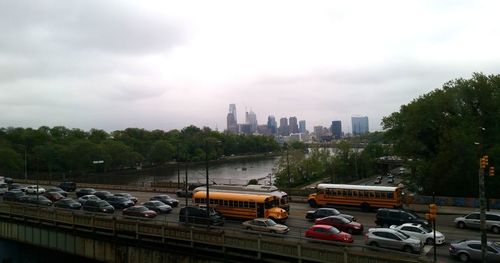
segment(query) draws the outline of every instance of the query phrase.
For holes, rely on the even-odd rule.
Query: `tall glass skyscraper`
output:
[[[355,135],[362,135],[368,133],[369,131],[368,117],[366,116],[354,116],[351,118],[352,122],[352,134]]]
[[[342,128],[341,121],[339,120],[335,121],[332,121],[331,127],[331,131],[334,139],[340,139],[342,136]]]

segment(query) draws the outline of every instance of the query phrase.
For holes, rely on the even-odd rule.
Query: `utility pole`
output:
[[[179,142],[177,142],[176,147],[177,145],[176,150],[176,161],[178,181],[177,188],[180,189],[180,175],[179,158]]]
[[[205,198],[206,208],[207,226],[208,229],[210,223],[209,222],[210,215],[209,206],[209,178],[208,159],[208,143],[206,139],[205,140],[204,144],[205,152],[205,161],[206,179],[206,200]]]
[[[484,155],[480,160],[480,164],[478,176],[479,182],[479,186],[480,208],[480,220],[481,242],[481,261],[486,262],[487,239],[485,222],[486,218],[485,211],[486,204],[485,193],[484,174],[484,170],[488,165],[488,156]]]
[[[285,143],[286,151],[286,156],[287,166],[287,170],[288,184],[290,188],[291,186],[291,179],[290,172],[289,159],[289,155],[288,144]]]

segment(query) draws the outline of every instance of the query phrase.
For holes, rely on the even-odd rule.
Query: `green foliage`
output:
[[[279,150],[279,146],[272,137],[228,134],[213,131],[206,127],[201,129],[194,126],[188,126],[181,130],[172,130],[167,132],[160,130],[149,131],[138,128],[129,128],[108,133],[104,130],[92,129],[88,132],[78,129],[69,129],[62,126],[50,127],[43,126],[37,129],[27,128],[0,128],[0,152],[2,158],[0,162],[0,175],[7,174],[21,175],[24,167],[24,156],[26,152],[29,173],[35,172],[64,173],[82,174],[102,171],[132,168],[141,162],[143,166],[159,165],[176,160],[183,162],[192,162],[218,159],[223,156],[266,153]],[[95,164],[92,162],[103,160],[104,164]]]
[[[382,123],[385,130],[387,138],[393,141],[396,154],[404,158],[413,160],[410,164],[413,174],[408,177],[408,184],[417,188],[427,194],[434,192],[438,195],[455,196],[477,196],[477,187],[470,187],[478,185],[478,161],[481,155],[489,155],[490,164],[500,164],[500,126],[498,120],[500,120],[500,75],[493,75],[473,74],[472,79],[458,79],[447,83],[440,89],[435,90],[418,98],[406,105],[401,106],[400,110],[383,119]],[[497,177],[489,178],[487,188],[496,189],[500,188],[500,181]],[[495,191],[494,196],[499,197],[499,192]]]

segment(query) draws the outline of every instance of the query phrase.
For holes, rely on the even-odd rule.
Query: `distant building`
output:
[[[300,120],[299,123],[299,132],[305,134],[307,132],[306,127],[306,121],[304,120]]]
[[[331,131],[333,139],[338,139],[342,138],[342,128],[341,121],[339,120],[335,121],[332,121],[331,127]]]
[[[270,136],[272,136],[273,135],[271,131],[268,127],[267,125],[258,125],[257,128],[256,132],[261,135]]]
[[[245,124],[251,125],[250,126],[250,132],[252,133],[256,131],[258,126],[256,114],[251,110],[249,111],[251,112],[246,112],[245,120]]]
[[[314,129],[314,135],[315,133],[314,138],[318,141],[320,141],[320,138],[323,134],[323,126],[314,126],[313,131]]]
[[[234,122],[237,123],[237,119],[236,106],[235,104],[229,104],[229,113],[232,113],[234,117]]]
[[[228,132],[237,133],[239,132],[238,127],[236,113],[236,105],[234,104],[229,104],[229,112],[227,115],[227,130]]]
[[[283,136],[287,136],[291,133],[289,132],[288,119],[286,118],[281,118],[280,121],[280,125],[278,129],[278,131],[279,135]]]
[[[273,135],[276,135],[277,133],[277,123],[274,116],[273,115],[269,115],[268,118],[267,127]]]
[[[299,133],[298,122],[297,124],[297,119],[294,115],[294,117],[290,117],[289,120],[289,132],[292,133]]]
[[[369,131],[368,117],[366,116],[354,116],[351,118],[352,122],[352,134],[355,136],[362,135],[368,133]]]
[[[238,124],[240,133],[247,134],[252,134],[251,128],[250,124]]]

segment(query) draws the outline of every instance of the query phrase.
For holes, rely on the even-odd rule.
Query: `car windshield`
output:
[[[268,219],[267,221],[266,219],[266,223],[268,226],[272,226],[277,225],[277,223],[270,219]]]
[[[396,235],[403,240],[405,240],[409,238],[410,238],[410,236],[398,230],[395,232]]]
[[[336,234],[340,233],[340,231],[336,228],[334,227],[332,227],[326,231],[329,233]]]
[[[145,207],[138,207],[137,206],[136,211],[141,212],[148,211],[149,209]]]

